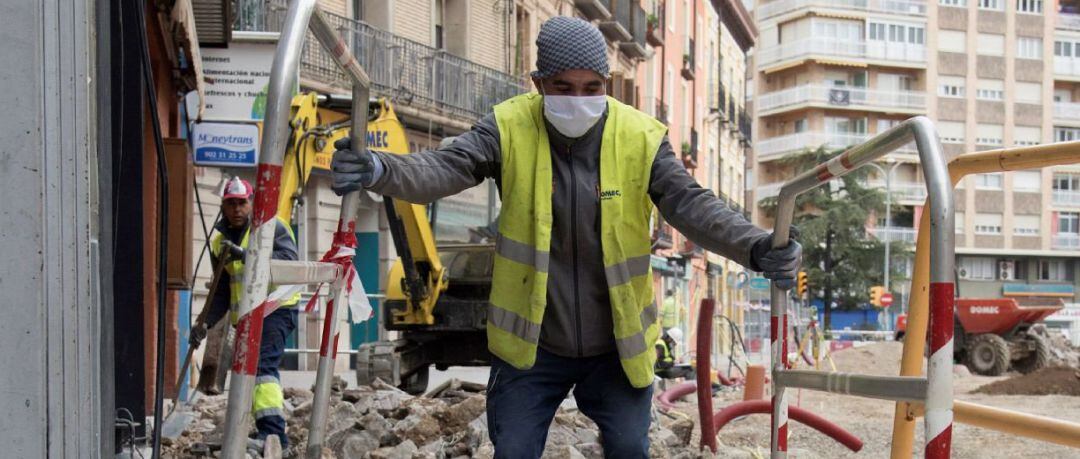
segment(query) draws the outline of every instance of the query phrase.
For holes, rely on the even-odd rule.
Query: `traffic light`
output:
[[[797,279],[797,292],[800,297],[806,294],[808,290],[808,277],[806,271],[799,271]]]
[[[885,292],[884,286],[874,286],[870,288],[870,302],[872,305],[880,307],[882,305],[881,300],[882,297]]]

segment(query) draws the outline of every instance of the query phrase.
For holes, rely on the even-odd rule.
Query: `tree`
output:
[[[867,224],[873,216],[883,214],[885,209],[885,195],[882,189],[865,187],[865,180],[869,168],[860,169],[801,195],[796,200],[796,215],[793,222],[800,232],[799,241],[803,246],[803,259],[802,268],[808,274],[811,298],[817,296],[824,304],[824,330],[831,328],[831,304],[835,302],[841,309],[853,309],[867,303],[869,287],[881,284],[885,243],[867,234]],[[782,165],[790,167],[797,173],[801,173],[827,161],[841,152],[821,148],[792,156],[782,161]],[[775,218],[777,198],[768,198],[762,202],[763,211],[771,218]],[[891,249],[893,257],[899,257],[910,251],[909,245],[895,240]]]

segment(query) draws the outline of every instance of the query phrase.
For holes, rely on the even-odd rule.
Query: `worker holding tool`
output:
[[[286,339],[296,327],[298,316],[297,304],[300,298],[298,293],[283,301],[280,307],[266,317],[263,322],[256,383],[252,400],[252,410],[257,431],[257,439],[253,439],[251,449],[262,451],[262,443],[268,435],[278,435],[282,448],[288,448],[288,438],[285,432],[286,424],[283,416],[284,398],[278,371],[284,352]],[[219,258],[229,256],[229,246],[234,245],[242,249],[248,248],[253,189],[248,181],[235,177],[228,181],[222,195],[222,220],[214,227],[218,232],[210,242],[212,264],[217,265]],[[228,312],[234,326],[237,320],[236,312],[243,288],[243,276],[244,258],[241,254],[232,254],[232,260],[226,264],[219,284],[228,285],[229,289],[217,289],[210,303],[205,322],[197,324],[192,328],[189,340],[191,345],[197,347],[206,336],[208,331]],[[272,258],[282,260],[298,260],[298,254],[295,236],[291,228],[283,220],[277,219]]]
[[[650,116],[605,95],[609,68],[604,37],[592,24],[573,17],[555,17],[544,23],[537,38],[537,70],[531,75],[538,92],[509,98],[448,146],[407,155],[351,150],[347,139],[338,142],[332,165],[334,190],[340,194],[361,188],[414,203],[426,203],[471,188],[486,178],[494,178],[502,199],[487,325],[488,346],[493,355],[487,396],[488,431],[498,458],[538,458],[542,454],[548,429],[558,406],[572,389],[580,410],[598,424],[606,458],[648,458],[648,435],[656,353],[652,345],[660,335],[650,267],[652,207],[657,206],[666,220],[695,243],[774,279],[779,287],[789,289],[794,285],[801,248],[793,239],[783,249],[772,249],[771,235],[756,227],[695,181],[674,153],[665,126]]]

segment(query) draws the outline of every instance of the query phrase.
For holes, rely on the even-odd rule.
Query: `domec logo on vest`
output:
[[[612,190],[604,190],[600,192],[599,196],[601,200],[607,200],[612,199],[617,197],[621,197],[621,192],[617,188]]]

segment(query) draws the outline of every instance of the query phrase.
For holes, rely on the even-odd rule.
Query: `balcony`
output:
[[[698,166],[698,133],[695,128],[691,128],[690,133],[690,138],[688,142],[683,142],[681,150],[682,152],[682,160],[686,169],[696,169]]]
[[[668,124],[668,105],[661,99],[652,95],[652,97],[646,97],[644,106],[648,112],[649,108],[652,110],[650,114],[654,116],[659,121],[664,124]]]
[[[598,23],[598,27],[607,39],[614,42],[630,42],[633,38],[631,31],[631,22],[633,14],[633,5],[631,0],[610,0],[607,2],[611,12],[611,17]]]
[[[1054,56],[1053,59],[1055,76],[1064,77],[1067,79],[1080,81],[1080,57],[1068,57]]]
[[[752,138],[752,120],[744,110],[741,110],[738,116],[738,132],[744,145],[749,145]]]
[[[673,241],[674,229],[668,224],[658,219],[658,223],[654,228],[652,238],[652,249],[669,249],[673,247]]]
[[[866,232],[879,240],[885,242],[897,241],[907,243],[915,243],[916,229],[909,227],[868,227]]]
[[[654,12],[647,17],[648,28],[647,33],[647,40],[649,44],[655,47],[660,47],[664,46],[665,30],[663,26],[665,23],[665,17],[666,5],[662,2],[658,2],[654,4]]]
[[[763,94],[758,98],[757,105],[760,115],[765,116],[800,107],[809,106],[828,108],[849,108],[859,110],[879,110],[891,113],[901,112],[912,114],[924,113],[926,109],[926,92],[906,91],[886,91],[855,87],[839,87],[823,85],[803,85]]]
[[[897,43],[878,41],[856,41],[831,38],[802,38],[763,49],[757,54],[761,68],[787,61],[807,59],[849,59],[859,61],[872,60],[895,66],[909,66],[920,67],[926,63],[926,49],[924,45]]]
[[[892,202],[905,202],[909,201],[919,203],[924,202],[927,196],[926,186],[920,183],[906,182],[892,182],[890,190]],[[886,192],[886,183],[881,180],[872,180],[865,183],[867,187],[881,189],[883,193]]]
[[[583,13],[584,16],[589,20],[607,20],[612,16],[609,8],[612,0],[574,0],[574,6]]]
[[[455,117],[470,123],[490,112],[492,106],[510,97],[527,91],[524,80],[481,65],[468,60],[373,27],[363,22],[327,13],[329,21],[352,47],[354,53],[371,78],[373,96],[393,96],[404,105]],[[312,38],[305,42],[301,57],[301,78],[310,80],[346,91],[351,87],[351,82],[339,69],[330,55]],[[238,2],[236,28],[240,30],[270,32],[281,31],[285,8],[281,2],[244,2]]]
[[[1080,207],[1080,191],[1072,190],[1063,190],[1055,189],[1053,192],[1053,205],[1061,207]]]
[[[759,21],[805,8],[818,8],[835,9],[849,12],[853,10],[879,13],[921,16],[926,16],[926,1],[910,0],[780,0],[761,4],[756,7],[757,19]]]
[[[1080,122],[1080,103],[1072,102],[1054,102],[1054,117],[1055,121],[1060,121],[1068,123],[1075,123]]]
[[[684,238],[682,246],[680,252],[681,255],[688,258],[700,258],[704,257],[705,251],[702,247],[696,244],[690,240]]]
[[[1053,235],[1051,242],[1052,249],[1080,250],[1080,234],[1076,233],[1059,233]]]
[[[804,132],[795,134],[759,139],[755,144],[755,151],[758,161],[768,161],[778,159],[788,154],[824,147],[828,150],[841,150],[865,141],[869,138],[870,134],[848,133]],[[905,154],[916,154],[913,142],[898,149],[896,153]]]
[[[646,44],[646,37],[648,32],[647,15],[642,7],[636,4],[633,8],[633,14],[630,24],[631,33],[633,37],[632,41],[619,42],[619,50],[628,57],[635,59],[644,59],[650,57],[652,52],[651,48]]]
[[[695,44],[693,38],[688,38],[683,57],[683,65],[681,71],[681,75],[688,80],[694,80],[695,76]]]
[[[1067,30],[1080,31],[1080,14],[1072,13],[1059,12],[1056,17],[1056,28],[1060,30]]]

